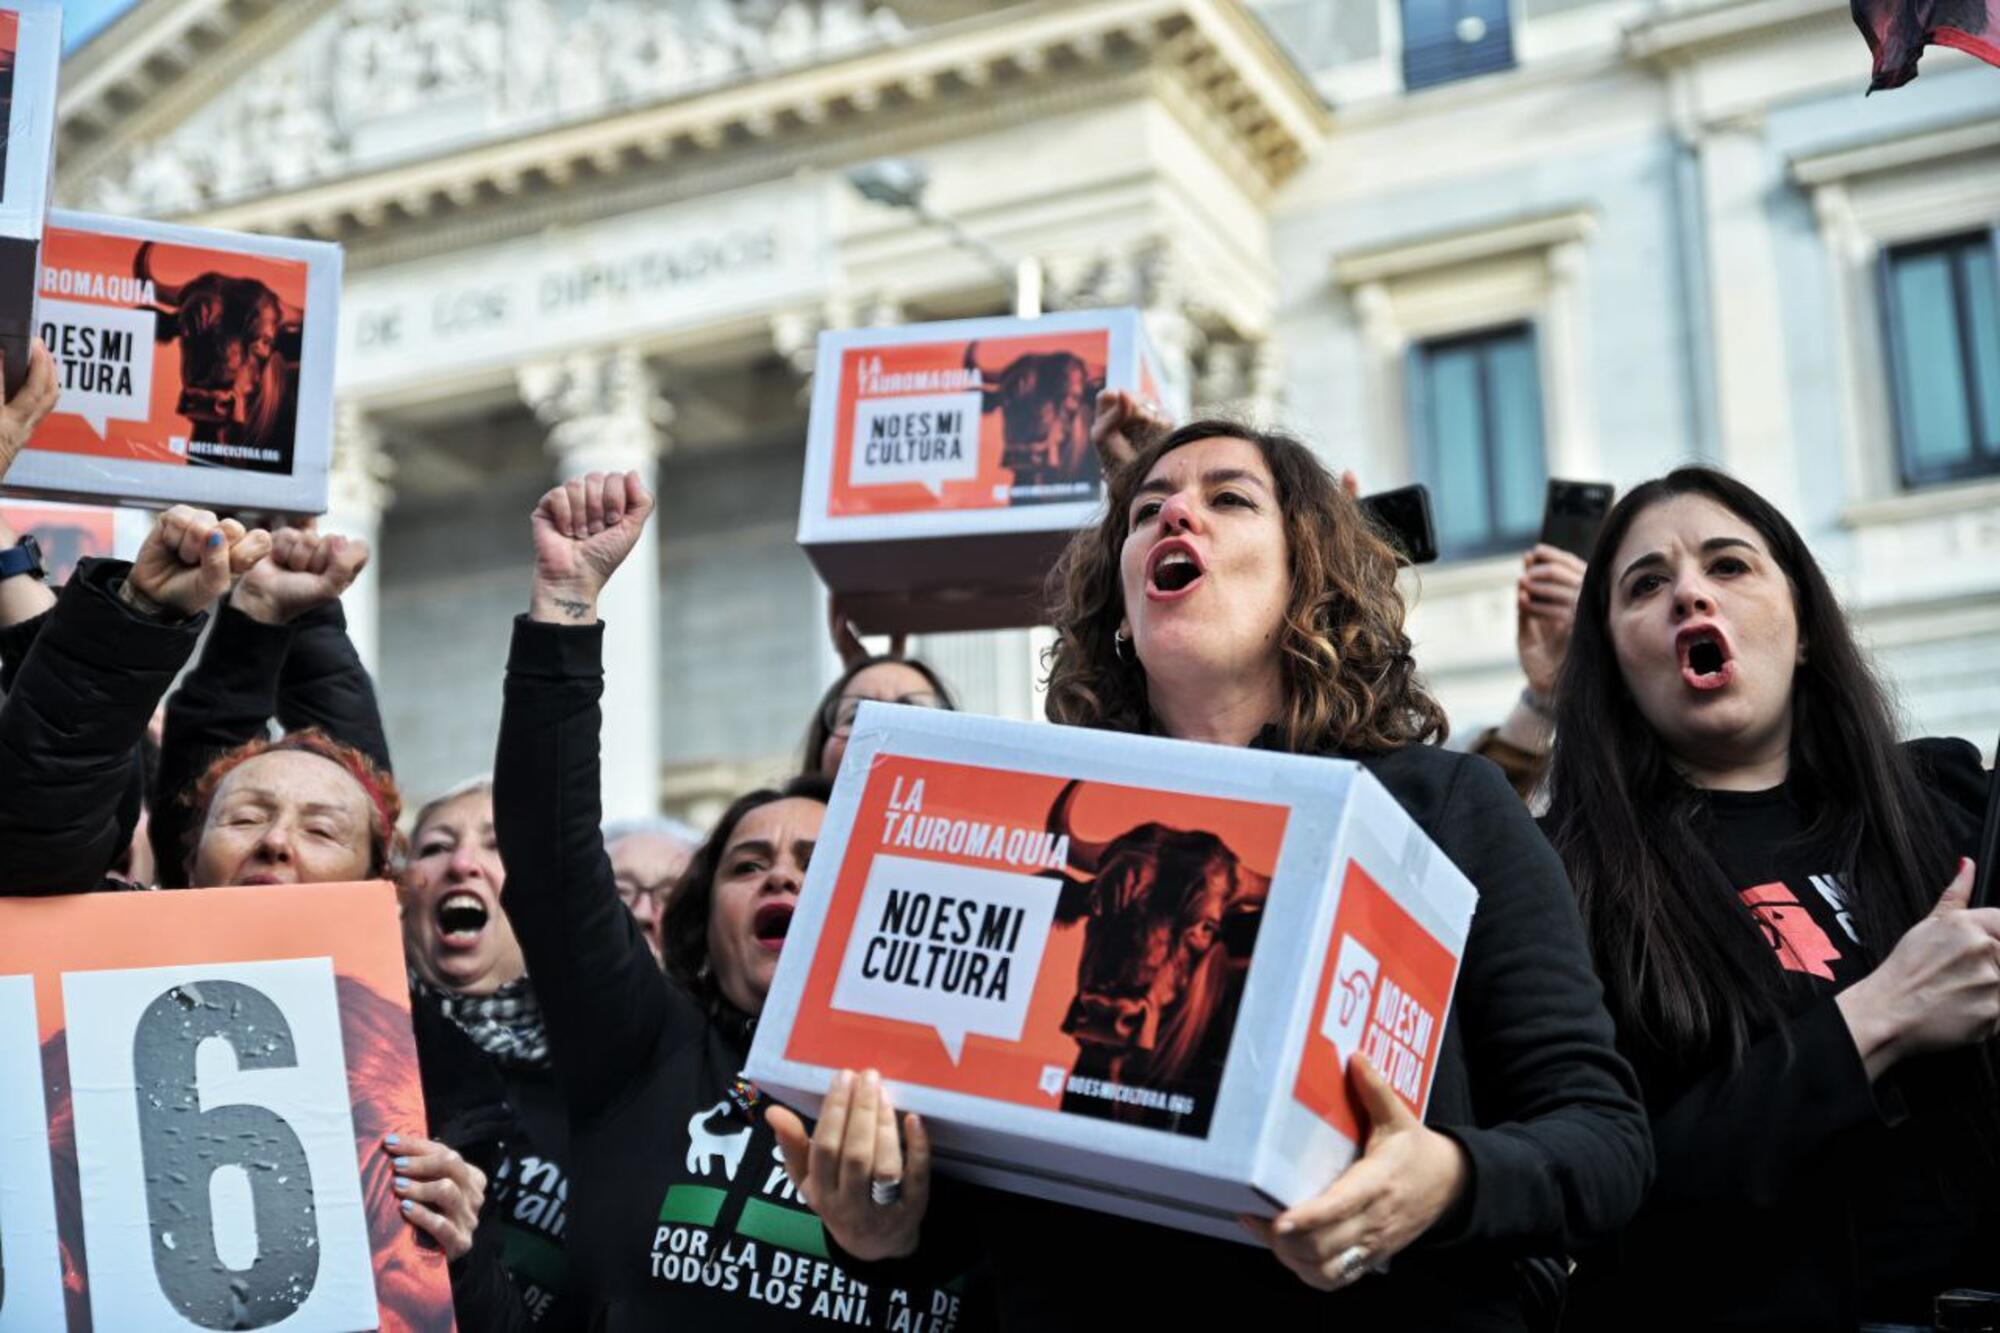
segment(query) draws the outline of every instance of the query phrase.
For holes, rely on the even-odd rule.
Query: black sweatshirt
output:
[[[69,893],[96,889],[130,842],[140,809],[143,774],[138,748],[156,705],[192,652],[208,615],[167,622],[135,611],[117,596],[129,562],[86,558],[63,589],[53,610],[7,630],[0,640],[10,655],[9,693],[0,708],[0,849],[7,871],[0,893]],[[11,656],[27,645],[17,667]]]
[[[754,1020],[731,1009],[707,1012],[662,973],[617,893],[600,834],[599,755],[602,627],[555,627],[522,618],[515,625],[495,771],[495,824],[507,873],[503,898],[536,984],[571,1119],[571,1277],[598,1330],[813,1330],[848,1325],[941,1333],[964,1327],[953,1291],[864,1285],[830,1261],[823,1228],[790,1188],[773,1137],[740,1075]]]
[[[1309,1288],[1262,1247],[1227,1242],[1018,1196],[954,1186],[938,1192],[917,1259],[873,1271],[907,1273],[981,1249],[990,1256],[1001,1327],[1010,1330],[1170,1329],[1186,1326],[1192,1302],[1224,1308],[1246,1327],[1361,1330],[1520,1330],[1548,1317],[1546,1304],[1560,1288],[1561,1255],[1622,1225],[1639,1207],[1651,1170],[1650,1148],[1634,1075],[1618,1053],[1566,874],[1499,769],[1486,760],[1424,745],[1361,761],[1474,884],[1480,895],[1443,1038],[1426,1123],[1462,1144],[1470,1170],[1462,1199],[1381,1274],[1332,1295]]]
[[[562,1092],[552,1069],[504,1065],[480,1049],[443,1011],[433,992],[421,986],[412,989],[412,1021],[431,1137],[452,1146],[488,1175],[488,1195],[475,1240],[477,1251],[453,1271],[454,1300],[465,1332],[520,1328],[549,1333],[584,1327],[576,1301],[569,1296],[568,1215],[569,1128]],[[519,1293],[481,1289],[487,1261],[504,1271]]]
[[[1851,1329],[1864,1320],[1930,1325],[1933,1296],[1956,1284],[2000,1290],[2000,1173],[1993,1138],[1969,1113],[1968,1098],[1976,1084],[1969,1051],[1908,1061],[1872,1085],[1834,996],[1870,971],[1882,947],[1865,948],[1847,912],[1847,886],[1834,876],[1839,850],[1810,835],[1808,814],[1791,784],[1762,793],[1708,793],[1707,818],[1717,861],[1791,983],[1788,1025],[1755,1038],[1739,1066],[1694,1066],[1628,1040],[1651,1112],[1660,1172],[1648,1209],[1613,1249],[1582,1264],[1576,1288],[1577,1328]],[[1967,741],[1924,740],[1909,744],[1955,853],[1974,853],[1990,776]]]

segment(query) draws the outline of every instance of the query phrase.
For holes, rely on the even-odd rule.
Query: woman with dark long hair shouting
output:
[[[1633,490],[1610,515],[1587,573],[1559,696],[1549,832],[1573,880],[1620,1035],[1646,1089],[1659,1170],[1649,1209],[1612,1252],[1582,1266],[1577,1295],[1584,1327],[1833,1329],[1877,1324],[1930,1326],[1933,1296],[1954,1284],[2000,1285],[2000,1183],[1992,1038],[2000,1031],[2000,912],[1965,908],[1988,774],[1966,741],[1898,742],[1890,702],[1857,646],[1828,582],[1792,524],[1751,489],[1713,470],[1687,467]]]

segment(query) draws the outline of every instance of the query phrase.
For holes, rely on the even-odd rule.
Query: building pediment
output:
[[[1325,133],[1325,115],[1311,87],[1238,0],[1109,0],[966,6],[934,0],[678,0],[289,0],[150,0],[78,55],[65,97],[58,195],[75,206],[355,240],[387,227],[658,169],[680,170],[724,152],[920,119],[937,107],[1085,85],[1109,71],[1158,70],[1214,124],[1219,155],[1267,190],[1290,174]]]

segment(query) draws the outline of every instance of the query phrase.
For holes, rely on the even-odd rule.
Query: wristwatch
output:
[[[24,533],[13,547],[0,551],[0,580],[24,574],[31,575],[39,580],[45,578],[46,572],[41,548],[35,537]]]

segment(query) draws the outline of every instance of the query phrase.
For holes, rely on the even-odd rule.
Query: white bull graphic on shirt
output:
[[[697,1113],[688,1122],[690,1144],[686,1161],[686,1170],[691,1174],[708,1174],[717,1160],[722,1163],[726,1179],[733,1181],[748,1146],[753,1130],[747,1125],[730,1132],[715,1132],[707,1124],[713,1118],[726,1115],[732,1104],[727,1098]]]

